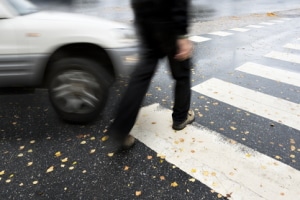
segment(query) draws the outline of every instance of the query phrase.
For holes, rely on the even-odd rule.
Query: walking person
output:
[[[133,9],[137,31],[140,37],[142,44],[141,60],[132,75],[127,89],[121,100],[116,117],[109,129],[108,134],[124,148],[129,148],[134,145],[135,138],[129,134],[134,125],[141,105],[149,86],[158,64],[159,60],[166,57],[168,60],[172,75],[176,82],[175,85],[174,103],[172,116],[173,122],[172,128],[176,130],[181,130],[194,121],[194,112],[190,110],[191,92],[190,86],[191,72],[191,66],[192,44],[188,39],[188,18],[189,0],[132,0],[131,5]]]

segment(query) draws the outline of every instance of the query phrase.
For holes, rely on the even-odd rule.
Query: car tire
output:
[[[100,63],[86,58],[64,58],[51,64],[51,69],[48,75],[48,89],[50,101],[58,115],[65,121],[75,123],[85,123],[97,118],[102,110],[107,100],[109,85],[110,81],[109,79],[110,75],[104,70]]]

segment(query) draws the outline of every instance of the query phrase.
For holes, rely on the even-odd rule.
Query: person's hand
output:
[[[176,56],[175,54],[175,59],[180,60],[178,61],[183,61],[191,57],[192,56],[193,48],[192,42],[187,38],[183,38],[185,39],[178,39],[177,42],[177,48],[178,48]]]

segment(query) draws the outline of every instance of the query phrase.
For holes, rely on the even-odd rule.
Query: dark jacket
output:
[[[153,26],[157,26],[166,30],[170,28],[175,35],[183,35],[187,34],[188,30],[188,16],[189,0],[132,0],[131,2],[135,17],[135,21],[138,26]]]

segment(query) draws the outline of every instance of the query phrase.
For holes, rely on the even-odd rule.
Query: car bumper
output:
[[[136,66],[136,65],[139,60],[139,47],[130,47],[128,48],[122,48],[106,49],[111,59],[115,69],[116,75],[119,76],[123,77],[124,76],[129,76],[133,71]]]

